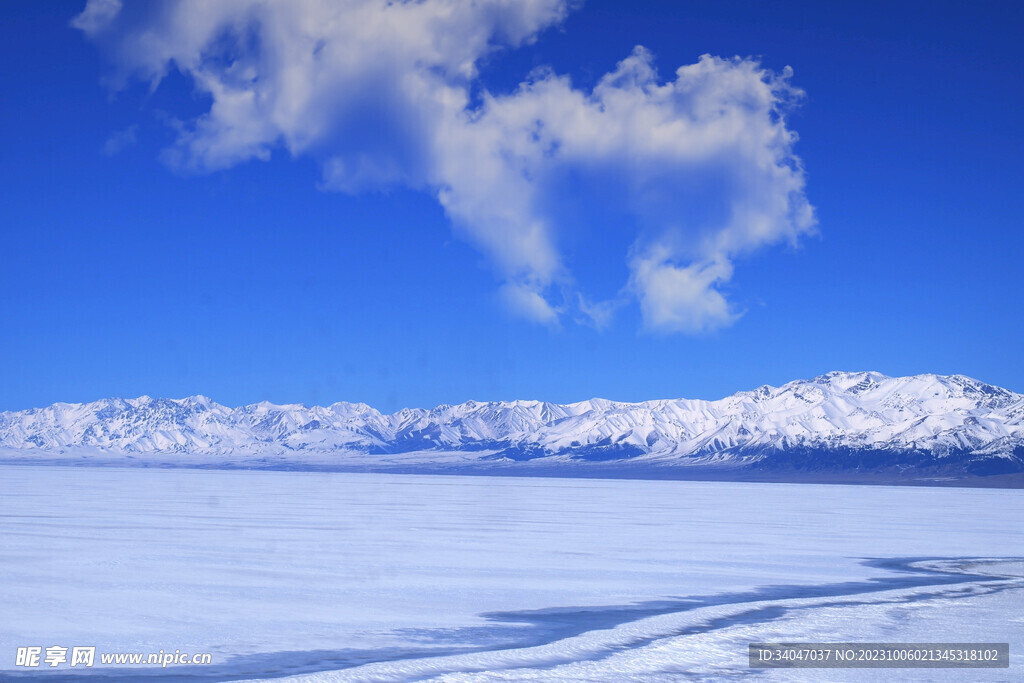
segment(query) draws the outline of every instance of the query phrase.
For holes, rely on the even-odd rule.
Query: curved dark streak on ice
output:
[[[908,557],[904,558],[867,558],[860,562],[865,566],[887,570],[901,575],[870,578],[865,580],[815,585],[769,585],[750,591],[714,594],[707,596],[683,596],[666,600],[648,601],[627,605],[563,608],[485,613],[480,615],[492,621],[522,624],[535,635],[527,645],[536,645],[575,636],[588,631],[606,629],[648,617],[700,608],[765,601],[852,596],[882,591],[997,580],[1001,577],[955,569],[944,570],[927,563],[954,563],[957,568],[976,563],[1015,562],[1024,561],[1018,558],[986,558]]]
[[[185,670],[125,668],[119,670],[94,668],[77,672],[61,671],[3,672],[7,680],[42,680],[48,683],[123,683],[152,680],[164,682],[203,683],[280,677],[348,669],[365,664],[535,647],[596,630],[608,629],[645,618],[701,608],[760,602],[834,597],[840,599],[810,606],[771,605],[758,607],[682,629],[677,632],[637,638],[627,644],[608,648],[586,661],[599,661],[618,652],[644,646],[662,638],[710,632],[735,625],[765,623],[781,618],[791,611],[865,604],[848,598],[883,591],[974,584],[973,596],[1024,587],[1024,576],[978,573],[968,568],[1004,563],[1024,563],[1024,558],[930,557],[905,557],[901,558],[866,558],[860,562],[866,566],[885,570],[895,575],[855,581],[813,585],[772,585],[749,591],[682,597],[623,605],[547,608],[543,609],[484,613],[480,616],[503,626],[444,629],[403,629],[411,641],[437,644],[433,646],[299,651],[236,656],[222,663]],[[949,591],[939,590],[885,601],[896,605],[936,597],[957,597]],[[487,645],[447,646],[443,643],[490,640]],[[524,668],[545,669],[545,664],[523,663]]]
[[[898,597],[889,597],[877,604],[899,605],[937,598],[974,597],[999,593],[1007,590],[1024,588],[1024,576],[1010,575],[980,574],[942,570],[928,567],[912,568],[907,566],[915,562],[941,561],[948,562],[951,558],[918,558],[904,562],[902,558],[898,560],[866,560],[862,563],[869,566],[880,566],[895,562],[900,564],[888,567],[895,571],[920,571],[927,574],[951,575],[936,583],[901,583],[881,587],[875,590],[858,590],[848,593],[833,594],[809,590],[802,594],[752,598],[749,602],[836,597],[840,599],[807,605],[776,605],[760,606],[719,618],[709,619],[699,624],[669,632],[662,632],[652,636],[635,637],[630,643],[606,647],[599,655],[573,661],[600,662],[620,652],[640,648],[667,638],[708,633],[732,626],[767,623],[781,618],[791,613],[833,607],[855,607],[871,604],[851,597],[890,590],[943,586],[937,590]],[[958,558],[957,566],[1010,562],[1020,562],[1021,558]],[[536,671],[553,669],[567,662],[556,662],[549,665],[525,662],[521,667],[507,666],[502,670],[526,668]],[[747,600],[722,601],[717,599],[689,608],[742,604]],[[824,584],[820,587],[855,585],[868,581],[837,584]],[[761,590],[731,595],[762,595]],[[640,617],[650,616],[683,610],[668,610]],[[888,583],[887,579],[871,579],[870,582]],[[762,671],[752,670],[746,673],[761,675]],[[693,675],[706,679],[707,673]],[[953,586],[961,587],[950,591]],[[683,675],[687,672],[673,672]]]

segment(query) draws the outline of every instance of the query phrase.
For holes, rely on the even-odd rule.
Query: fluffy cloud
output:
[[[121,80],[142,79],[156,87],[172,68],[185,73],[212,104],[205,114],[182,124],[179,138],[165,156],[174,165],[203,172],[254,159],[266,159],[275,147],[321,161],[324,188],[353,193],[397,183],[435,193],[457,232],[491,257],[501,282],[501,297],[525,317],[552,325],[572,311],[602,326],[626,299],[637,299],[649,329],[698,333],[728,324],[738,317],[720,289],[731,278],[734,258],[769,244],[796,239],[813,228],[813,212],[804,195],[804,173],[792,150],[796,137],[785,125],[784,110],[800,93],[789,84],[789,73],[773,74],[751,60],[703,57],[665,82],[656,73],[651,55],[639,47],[587,93],[556,73],[538,72],[513,92],[469,103],[480,59],[492,51],[533,41],[543,29],[561,22],[572,7],[568,0],[423,0],[416,2],[369,0],[174,0],[130,13],[116,0],[91,0],[73,25],[113,48]],[[634,245],[622,256],[630,277],[610,300],[590,302],[560,244],[567,231],[587,231],[587,225],[569,225],[566,190],[583,187],[587,211],[619,216]]]
[[[443,137],[437,157],[440,200],[450,214],[500,259],[507,277],[528,282],[537,292],[571,280],[554,247],[553,207],[564,199],[565,178],[607,190],[587,194],[587,201],[607,204],[609,212],[627,210],[638,229],[626,291],[638,297],[648,327],[666,331],[697,332],[726,325],[737,318],[717,288],[731,278],[731,258],[771,243],[795,240],[813,227],[813,212],[804,195],[804,174],[792,150],[796,136],[786,128],[781,108],[800,93],[788,85],[789,74],[773,75],[751,60],[702,57],[698,63],[677,69],[675,81],[660,82],[648,53],[639,47],[588,94],[577,89],[564,77],[544,73],[506,97],[487,97],[479,110],[462,114]]]
[[[671,251],[660,246],[647,253],[631,260],[631,284],[639,297],[645,321],[654,329],[695,333],[706,331],[731,323],[737,316],[733,313],[723,295],[716,288],[717,284],[728,281],[732,273],[732,266],[727,261],[709,262],[705,261],[683,266],[671,262]]]

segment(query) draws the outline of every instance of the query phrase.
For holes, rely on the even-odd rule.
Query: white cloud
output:
[[[637,298],[649,329],[696,333],[730,324],[737,316],[720,289],[731,278],[733,258],[777,242],[793,242],[813,228],[813,212],[804,195],[804,173],[792,150],[797,136],[785,126],[784,108],[801,93],[789,85],[789,71],[774,75],[750,59],[704,57],[662,82],[647,51],[639,47],[588,92],[575,87],[567,77],[540,71],[511,94],[484,94],[480,106],[469,105],[479,60],[493,50],[523,44],[564,19],[571,6],[566,0],[424,0],[409,3],[371,0],[173,0],[115,37],[122,71],[157,85],[170,69],[181,69],[212,102],[209,111],[185,125],[167,158],[180,167],[203,171],[225,168],[250,159],[266,159],[276,147],[321,161],[324,188],[353,193],[398,183],[435,193],[459,233],[491,257],[500,278],[502,299],[531,320],[553,324],[570,309],[605,326],[624,295]],[[566,230],[586,230],[586,225],[567,225],[566,187],[572,184],[601,189],[587,194],[579,213],[624,215],[636,241],[626,258],[630,275],[613,301],[590,302],[559,243]],[[93,36],[92,22],[103,2],[92,0],[75,24]]]
[[[85,9],[71,21],[71,25],[75,28],[82,30],[88,37],[94,37],[108,27],[115,19],[122,9],[122,0],[88,0]]]
[[[726,325],[737,319],[717,287],[731,278],[731,258],[779,241],[793,241],[813,228],[813,212],[804,195],[804,173],[792,151],[796,136],[786,128],[781,107],[800,93],[788,85],[788,72],[776,77],[751,60],[702,57],[698,63],[678,69],[674,81],[660,83],[648,52],[638,48],[588,94],[574,87],[567,78],[543,73],[510,95],[486,98],[481,110],[462,114],[443,137],[437,157],[441,202],[458,223],[466,225],[478,242],[495,251],[505,270],[544,286],[573,280],[557,254],[550,207],[564,200],[560,177],[570,173],[576,183],[609,176],[614,193],[589,193],[587,201],[631,212],[640,228],[634,250],[648,254],[630,259],[631,276],[628,289],[639,299],[646,324],[652,329],[698,332]],[[612,301],[599,303],[602,313],[614,308]],[[589,316],[594,303],[580,309]]]
[[[732,323],[738,317],[716,286],[729,280],[732,274],[732,266],[726,261],[694,263],[684,266],[672,262],[670,252],[663,247],[656,247],[651,252],[635,257],[631,263],[632,275],[630,283],[639,298],[645,323],[652,330],[666,332],[700,333],[710,331]]]
[[[508,282],[500,287],[499,292],[501,296],[511,310],[529,320],[543,324],[558,325],[560,311],[552,306],[539,292],[528,284]]]
[[[361,156],[396,157],[394,165],[404,167],[402,180],[422,180],[422,149],[406,155],[397,143],[411,143],[421,149],[447,108],[465,106],[465,86],[475,77],[477,60],[500,45],[515,46],[532,39],[538,31],[561,20],[568,10],[566,0],[426,0],[419,2],[385,2],[378,0],[176,0],[150,4],[148,20],[119,35],[120,68],[126,73],[157,85],[172,68],[191,76],[197,90],[212,98],[210,110],[195,120],[176,142],[181,163],[201,171],[224,168],[246,160],[264,158],[278,145],[296,155],[309,152],[347,160]],[[391,165],[388,158],[376,164]]]

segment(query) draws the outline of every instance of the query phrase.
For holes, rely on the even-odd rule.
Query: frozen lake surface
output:
[[[747,644],[759,641],[1011,642],[1011,669],[968,671],[970,680],[1019,680],[1024,662],[1024,496],[1013,490],[658,481],[0,465],[0,678],[81,679],[82,668],[15,667],[15,651],[21,646],[96,646],[98,652],[211,652],[212,665],[163,668],[95,665],[87,674],[117,681],[160,679],[203,681],[292,677],[307,681],[708,680],[730,675],[769,680],[878,680],[878,670],[764,671],[747,667]],[[963,680],[964,670],[899,670],[901,680]]]

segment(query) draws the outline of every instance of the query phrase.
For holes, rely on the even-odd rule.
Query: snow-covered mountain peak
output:
[[[869,371],[859,371],[851,372],[833,371],[817,377],[810,381],[816,384],[829,387],[834,390],[849,393],[862,393],[877,387],[892,378],[877,372]]]
[[[211,407],[219,405],[210,398],[201,394],[196,394],[180,400],[184,403],[189,403],[206,407]]]
[[[396,453],[415,451],[492,451],[513,459],[551,456],[606,460],[638,457],[657,462],[726,462],[794,452],[867,452],[930,453],[937,458],[959,453],[1011,458],[1024,454],[1024,396],[960,375],[920,375],[894,378],[873,371],[831,373],[774,387],[768,385],[713,401],[680,399],[627,403],[598,398],[563,405],[534,400],[482,402],[472,401],[430,409],[406,408],[386,415],[365,404],[338,402],[329,406],[277,405],[266,401],[230,409],[200,395],[179,399],[113,398],[82,404],[57,404],[34,410],[0,413],[0,447],[52,451],[75,446],[132,452],[245,453],[345,452]]]

